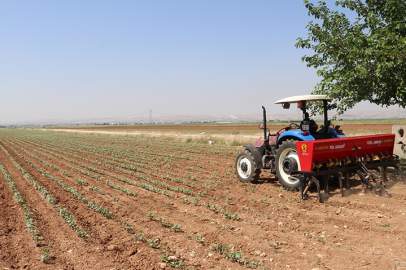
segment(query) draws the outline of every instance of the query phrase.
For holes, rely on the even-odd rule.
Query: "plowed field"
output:
[[[308,201],[301,201],[299,193],[283,190],[272,174],[263,174],[260,183],[243,185],[234,174],[234,157],[241,147],[217,144],[206,144],[165,137],[135,136],[131,137],[49,132],[30,130],[0,129],[0,269],[220,269],[406,269],[406,254],[404,250],[406,235],[406,188],[396,175],[391,175],[388,198],[362,193],[359,181],[351,178],[351,192],[343,198],[333,186],[328,202],[317,203],[315,193],[311,193]]]

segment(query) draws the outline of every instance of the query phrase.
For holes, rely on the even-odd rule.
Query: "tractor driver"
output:
[[[304,118],[301,123],[300,126],[301,129],[304,130],[303,128],[308,128],[308,131],[312,134],[316,133],[318,126],[315,121],[309,118],[309,114],[306,112],[305,111]],[[308,125],[308,127],[304,127],[306,126],[307,123]]]

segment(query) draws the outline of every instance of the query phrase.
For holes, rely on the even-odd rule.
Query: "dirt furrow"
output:
[[[0,252],[0,267],[3,269],[18,268],[22,269],[33,265],[31,259],[36,259],[37,264],[40,260],[40,250],[36,245],[31,236],[25,220],[24,211],[22,207],[15,199],[7,181],[4,175],[0,171]],[[4,163],[3,157],[0,154],[0,163]],[[13,180],[19,176],[13,175]]]

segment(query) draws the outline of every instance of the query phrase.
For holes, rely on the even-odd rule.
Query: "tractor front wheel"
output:
[[[253,155],[249,150],[245,149],[238,153],[236,157],[235,164],[235,168],[237,176],[241,182],[246,183],[247,183],[258,180],[261,170],[257,168]]]
[[[296,141],[292,140],[287,140],[282,143],[277,151],[276,158],[276,175],[281,185],[286,188],[295,189],[299,189],[300,181],[294,176],[298,170],[300,172],[300,166],[299,159],[296,147]]]

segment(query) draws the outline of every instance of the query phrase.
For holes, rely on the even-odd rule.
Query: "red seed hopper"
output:
[[[301,168],[301,171],[305,171],[309,172],[320,166],[321,164],[325,164],[329,167],[333,167],[345,164],[358,163],[363,157],[365,161],[376,160],[385,160],[391,158],[393,155],[394,142],[395,134],[385,134],[383,135],[377,135],[353,137],[308,141],[300,141],[296,142],[297,149]]]
[[[343,195],[343,187],[342,178],[345,176],[347,188],[349,188],[348,180],[350,174],[358,174],[362,182],[364,188],[369,188],[378,192],[382,195],[386,194],[385,184],[387,180],[386,171],[386,167],[394,167],[398,169],[401,177],[401,172],[397,166],[398,158],[393,155],[394,142],[395,138],[395,134],[384,134],[378,135],[352,137],[306,141],[297,141],[296,145],[300,166],[299,170],[303,174],[299,178],[301,185],[302,197],[306,199],[306,193],[313,181],[316,184],[319,194],[320,190],[319,180],[323,180],[324,184],[324,193],[328,193],[328,179],[332,176],[336,176],[340,183],[341,192]]]

